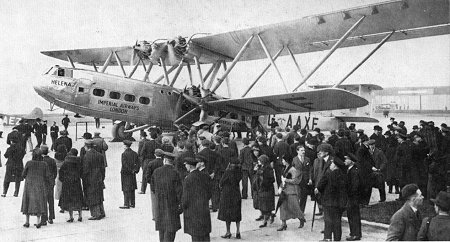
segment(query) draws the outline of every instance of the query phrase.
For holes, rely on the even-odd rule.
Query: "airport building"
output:
[[[442,86],[438,87],[403,87],[385,88],[381,90],[374,91],[374,95],[372,101],[372,107],[376,113],[380,113],[388,111],[392,113],[404,113],[427,114],[450,114],[450,86]]]

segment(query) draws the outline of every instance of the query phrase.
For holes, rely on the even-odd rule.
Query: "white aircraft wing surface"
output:
[[[380,121],[376,119],[375,118],[359,116],[336,116],[334,117],[342,121],[347,122],[364,122],[377,123]]]
[[[207,102],[206,106],[214,109],[246,115],[256,116],[258,115],[277,114],[301,112],[309,112],[342,109],[347,109],[361,107],[368,104],[367,100],[344,90],[340,89],[326,88],[328,89],[323,89],[275,95],[266,96],[235,99],[227,99]]]
[[[291,51],[295,54],[327,50],[343,36],[360,17],[366,16],[362,23],[344,43],[341,47],[357,46],[378,43],[390,32],[396,30],[388,41],[393,41],[430,36],[450,34],[449,0],[395,0],[352,9],[349,9],[307,17],[301,19],[263,26],[195,38],[190,41],[188,50],[179,55],[179,58],[183,57],[185,62],[193,62],[193,56],[198,56],[201,63],[212,63],[218,60],[230,61],[235,57],[248,39],[253,35],[259,34],[264,41],[270,53],[274,54],[284,46],[288,46]],[[112,51],[116,52],[123,64],[131,64],[133,58],[136,64],[136,55],[133,55],[133,46],[115,47],[67,50],[44,51],[40,53],[62,60],[68,60],[68,56],[75,62],[90,65],[94,64],[99,65],[103,64]],[[240,59],[242,61],[266,58],[265,52],[256,37],[255,37]],[[167,54],[167,49],[163,49],[159,54],[167,65],[172,65],[170,58],[164,58]],[[110,65],[119,65],[114,56],[111,60]],[[280,55],[287,55],[289,51],[285,49]],[[143,61],[148,64],[148,59]]]

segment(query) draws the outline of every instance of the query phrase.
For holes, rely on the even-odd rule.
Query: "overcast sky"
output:
[[[18,0],[2,2],[0,9],[0,73],[1,89],[0,112],[15,113],[29,112],[36,106],[46,109],[49,105],[33,91],[32,85],[40,85],[41,74],[53,64],[67,65],[69,64],[40,54],[40,50],[51,50],[133,45],[136,40],[152,40],[160,38],[169,38],[180,35],[187,36],[201,32],[218,33],[295,19],[314,14],[333,11],[375,3],[380,0],[303,0],[263,1],[259,0],[233,1],[202,1],[198,0],[158,1],[139,0],[129,1],[106,0],[98,1],[33,1]],[[402,86],[442,86],[450,84],[450,35],[402,41],[388,42],[364,65],[347,80],[346,84],[359,83],[373,83],[383,87]],[[374,46],[364,46],[338,50],[306,84],[329,84],[337,81],[353,68]],[[259,73],[268,60],[239,63],[229,76],[233,97],[239,97]],[[271,68],[263,79],[253,89],[249,96],[279,93],[283,92],[275,71]],[[279,59],[279,65],[291,91],[301,79],[290,59],[284,57]],[[304,74],[312,69],[325,53],[317,52],[296,56]],[[182,74],[179,86],[185,86],[186,76]],[[220,88],[219,92],[226,95],[225,88]],[[118,70],[108,69],[113,72]]]

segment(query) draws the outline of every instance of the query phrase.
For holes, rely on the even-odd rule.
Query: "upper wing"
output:
[[[219,60],[231,61],[236,55],[251,35],[260,34],[269,51],[273,54],[284,46],[288,46],[294,54],[327,50],[343,36],[346,31],[362,16],[367,16],[356,31],[345,41],[341,47],[345,47],[372,44],[380,42],[392,29],[397,31],[388,41],[392,41],[446,34],[450,34],[449,19],[449,0],[397,0],[368,6],[307,17],[301,19],[202,37],[192,39],[187,45],[181,44],[181,48],[177,50],[166,43],[162,43],[158,45],[147,46],[152,52],[143,52],[143,58],[148,64],[148,57],[154,57],[152,61],[156,63],[162,56],[166,65],[178,64],[181,59],[187,62],[193,63],[193,57],[198,56],[200,63],[213,63]],[[70,56],[73,61],[83,64],[103,64],[112,51],[116,52],[124,65],[137,61],[133,46],[114,47],[68,50],[43,51],[42,54],[63,60]],[[258,41],[254,39],[242,56],[241,61],[266,58],[265,52]],[[117,60],[113,56],[110,65],[117,65]],[[285,49],[280,55],[287,55],[288,53]],[[175,45],[176,39],[168,41]],[[187,41],[183,37],[180,41]]]
[[[235,99],[227,99],[207,102],[206,107],[245,115],[257,116],[258,115],[277,114],[301,112],[309,112],[330,110],[355,108],[364,106],[368,104],[367,100],[356,95],[341,89],[327,88],[329,89],[323,89],[268,96],[255,97]]]
[[[193,39],[194,43],[212,51],[217,52],[225,56],[234,57],[239,51],[251,35],[260,34],[270,52],[274,54],[283,46],[288,45],[292,52],[296,54],[319,51],[330,49],[361,16],[366,16],[362,23],[353,34],[354,37],[349,37],[341,47],[345,47],[372,44],[380,42],[392,29],[398,31],[388,41],[392,41],[446,34],[450,34],[449,19],[449,0],[409,0],[407,1],[394,1],[353,9],[344,10],[337,12],[307,17],[297,20],[241,30]],[[254,60],[267,57],[258,40],[254,39],[240,60]],[[288,51],[283,51],[280,55],[287,55]]]

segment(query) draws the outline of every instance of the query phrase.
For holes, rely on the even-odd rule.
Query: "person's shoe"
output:
[[[98,220],[101,218],[97,217],[93,217],[95,216],[88,218],[88,220]]]
[[[361,240],[361,237],[354,236],[350,236],[345,239],[348,241],[357,241]]]
[[[247,197],[242,197],[243,200],[247,199]]]
[[[385,200],[387,199],[382,199],[378,201],[379,203],[387,201]]]
[[[145,194],[145,192],[141,191],[139,192],[137,193],[139,194]]]
[[[231,238],[231,233],[227,234],[224,235],[220,237],[222,238],[229,239]]]
[[[217,212],[219,210],[217,209],[212,209],[212,212]]]
[[[89,211],[89,208],[87,207],[82,207],[82,210],[87,211]]]
[[[97,218],[102,219],[106,217],[104,214],[103,214],[101,215]]]
[[[278,231],[282,231],[287,229],[287,225],[283,225],[276,230]]]
[[[43,226],[47,226],[47,222],[45,221],[42,222],[41,220],[40,225]]]
[[[34,225],[38,230],[41,226],[40,222],[39,224],[34,224]]]
[[[70,218],[70,219],[65,222],[72,223],[74,220],[74,218]]]
[[[130,205],[131,208],[135,208],[135,205]]]
[[[266,221],[261,225],[260,224],[259,228],[267,227],[267,221]]]
[[[270,224],[273,224],[274,222],[274,217],[276,216],[272,215],[270,217]]]
[[[79,217],[78,220],[78,222],[82,222],[82,217]]]
[[[262,215],[260,216],[256,219],[254,220],[257,221],[262,221],[264,218],[264,216]]]
[[[30,224],[29,223],[25,223],[24,225],[23,223],[23,227],[28,228],[29,228]]]
[[[53,220],[51,219],[49,220],[48,221],[49,224],[53,224]]]
[[[118,207],[121,209],[130,209],[130,206],[120,206],[122,207]]]
[[[62,213],[66,212],[63,210],[58,211],[61,213]]]
[[[318,216],[322,216],[323,214],[323,212],[319,212],[314,215]]]
[[[1,197],[6,197],[6,194],[2,194]]]
[[[14,193],[13,197],[14,195],[14,197],[18,197],[18,193]]]
[[[236,233],[236,239],[241,239],[241,237],[240,233]]]
[[[303,228],[306,221],[304,218],[300,220],[300,224],[298,228]]]

